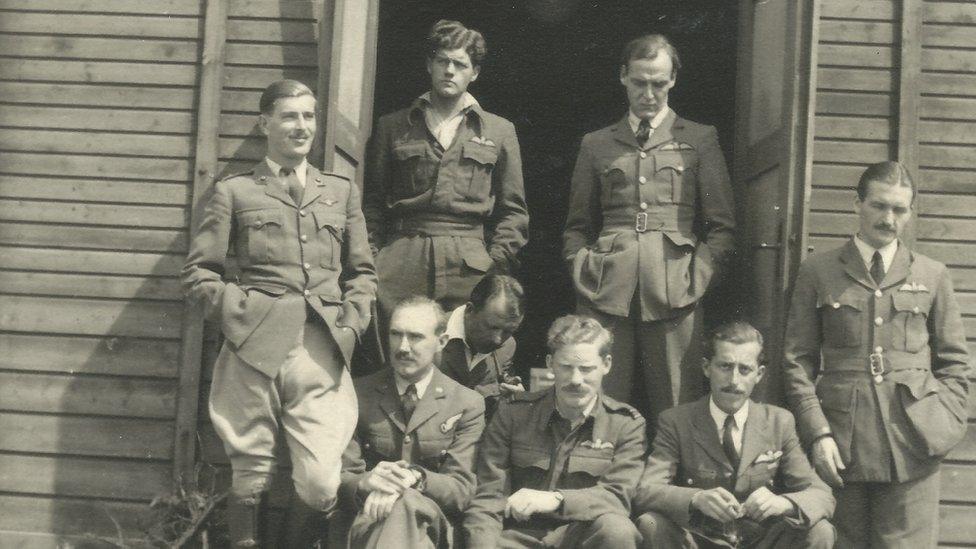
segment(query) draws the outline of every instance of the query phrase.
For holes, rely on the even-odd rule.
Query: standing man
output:
[[[485,400],[487,421],[491,418],[500,397],[524,390],[520,379],[512,373],[513,360],[516,349],[516,342],[513,336],[524,318],[524,292],[519,282],[510,276],[492,274],[484,277],[474,288],[467,303],[458,307],[451,313],[447,323],[448,342],[442,353],[440,368],[448,377],[481,394]]]
[[[487,47],[481,34],[455,21],[440,21],[433,26],[427,41],[427,67],[432,87],[407,108],[380,118],[368,150],[364,208],[370,239],[376,255],[380,289],[379,302],[381,319],[385,321],[393,304],[410,295],[427,295],[451,310],[466,302],[473,287],[488,272],[512,272],[518,263],[517,254],[527,240],[528,216],[525,202],[519,146],[512,123],[483,109],[466,88],[478,78]]]
[[[469,549],[542,547],[620,549],[636,547],[638,533],[629,518],[631,498],[641,472],[646,444],[644,420],[636,410],[603,394],[601,383],[611,366],[612,335],[593,319],[571,315],[557,319],[549,330],[547,363],[556,380],[553,387],[534,393],[518,393],[502,403],[486,431],[478,457],[478,489],[463,523]]]
[[[654,443],[633,502],[645,549],[683,547],[833,548],[835,531],[828,521],[836,505],[829,489],[811,467],[797,437],[793,415],[781,408],[752,401],[749,397],[765,372],[762,335],[748,323],[736,322],[720,326],[712,335],[705,352],[704,371],[710,382],[710,395],[692,403],[683,404],[662,413]]]
[[[282,435],[289,448],[296,495],[285,530],[287,547],[307,547],[314,540],[316,520],[334,505],[339,484],[342,449],[348,444],[356,424],[357,403],[348,367],[358,337],[368,326],[377,283],[356,184],[341,176],[322,173],[306,162],[316,128],[316,100],[310,89],[299,81],[283,80],[272,84],[261,94],[259,126],[267,138],[267,157],[248,171],[215,183],[183,271],[183,286],[190,297],[203,301],[207,317],[220,323],[226,341],[215,363],[209,408],[213,426],[223,442],[234,472],[227,514],[232,545],[247,548],[260,543],[258,529],[272,475],[276,469],[275,448]],[[235,283],[222,280],[228,250],[233,248],[241,272]]]
[[[869,166],[859,180],[854,208],[859,217],[859,231],[843,247],[810,256],[801,265],[793,292],[787,327],[784,370],[787,399],[797,418],[801,440],[812,450],[814,464],[820,476],[835,488],[840,547],[933,548],[938,539],[939,462],[965,434],[971,369],[963,327],[950,276],[944,265],[912,251],[898,238],[911,218],[917,190],[907,170],[900,163],[888,161]]]
[[[448,518],[458,520],[469,501],[475,486],[474,463],[477,443],[484,429],[484,402],[479,394],[460,385],[441,373],[435,365],[436,356],[447,342],[445,313],[437,303],[425,297],[413,297],[395,306],[391,317],[389,339],[392,367],[357,380],[356,385],[360,408],[358,428],[343,457],[341,493],[344,506],[357,512],[350,534],[349,547],[450,547],[453,533]]]
[[[579,298],[579,311],[596,317],[614,333],[614,367],[603,387],[609,396],[638,404],[652,427],[659,411],[696,399],[704,393],[698,345],[703,323],[698,301],[722,273],[733,247],[733,204],[729,177],[715,128],[679,118],[668,106],[668,94],[675,84],[680,62],[677,51],[663,35],[649,35],[632,40],[624,49],[620,77],[629,101],[629,111],[618,123],[584,136],[572,180],[569,209],[564,236],[564,252]]]

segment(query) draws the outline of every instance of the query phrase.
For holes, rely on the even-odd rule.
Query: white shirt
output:
[[[305,187],[308,163],[306,159],[304,159],[299,165],[295,167],[295,173],[303,188]],[[267,156],[265,160],[272,173],[280,176],[282,166],[278,164],[269,158]]]
[[[661,124],[670,111],[669,107],[665,105],[650,121],[650,125],[651,131],[649,135]],[[631,110],[628,110],[628,120],[630,127],[636,136],[641,119],[636,116]]]
[[[486,353],[480,353],[472,354],[472,350],[466,342],[465,335],[464,316],[466,305],[462,305],[453,310],[449,318],[445,332],[448,336],[448,340],[460,339],[464,345],[465,355],[469,370],[473,369],[476,365],[487,358],[490,355]]]
[[[430,368],[427,374],[423,378],[413,383],[416,387],[418,401],[422,398],[432,379],[436,366]],[[394,372],[394,379],[398,394],[398,395],[402,397],[411,383],[402,379]]]
[[[854,242],[869,273],[870,271],[873,259],[873,254],[877,250],[864,241],[858,235],[854,235]],[[886,274],[897,252],[898,240],[896,239],[878,250],[881,254],[883,269]]]
[[[461,122],[463,120],[465,111],[479,102],[469,93],[465,92],[458,104],[457,110],[444,118],[431,107],[430,92],[427,92],[420,97],[427,104],[424,110],[426,126],[444,149],[448,149],[453,142]]]
[[[735,421],[735,426],[732,430],[733,445],[738,453],[741,454],[743,434],[743,428],[748,416],[749,400],[747,399],[741,408],[733,414]],[[717,427],[719,440],[722,439],[723,430],[726,417],[729,415],[722,411],[715,403],[713,399],[709,396],[709,409],[711,416],[715,422]]]
[[[592,413],[599,398],[593,398],[587,406],[582,413],[575,421],[571,421],[571,425],[574,429],[577,426],[582,424]],[[563,418],[568,420],[559,409],[557,401],[556,409],[557,413]]]

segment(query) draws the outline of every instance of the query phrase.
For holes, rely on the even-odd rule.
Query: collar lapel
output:
[[[442,386],[443,379],[443,375],[439,370],[435,368],[432,378],[423,396],[418,403],[406,427],[405,433],[409,433],[413,432],[421,425],[437,414],[439,407],[438,401],[443,399],[447,396]]]
[[[615,140],[631,148],[639,148],[633,131],[631,130],[627,114],[625,114],[623,118],[614,126],[612,127],[611,131]]]
[[[455,337],[449,341],[442,352],[441,359],[441,365],[447,367],[443,369],[449,370],[451,377],[463,385],[469,386],[469,372],[465,355],[463,341]]]
[[[377,385],[375,389],[379,394],[378,402],[381,408],[398,429],[402,432],[406,432],[401,404],[392,377],[392,373],[386,377],[383,382]]]
[[[891,265],[885,275],[882,285],[883,288],[902,283],[909,275],[912,261],[912,256],[911,252],[903,242],[899,241],[897,250]]]
[[[723,450],[719,439],[716,425],[710,414],[708,404],[708,395],[694,403],[692,420],[694,428],[692,432],[693,438],[717,463],[723,464],[731,471],[731,465]]]
[[[310,164],[307,164],[306,180],[305,189],[302,201],[301,207],[304,208],[318,199],[321,195],[325,185],[323,176],[317,169]]]
[[[852,238],[845,245],[840,255],[840,260],[844,265],[844,270],[849,276],[862,285],[869,288],[875,288],[876,285],[868,272]]]
[[[742,445],[740,451],[740,463],[736,473],[737,485],[744,473],[761,452],[770,449],[765,414],[755,402],[751,401],[749,411],[743,433]]]
[[[265,194],[282,202],[290,206],[294,207],[294,203],[281,181],[279,179],[278,175],[273,173],[268,165],[266,161],[261,161],[254,170],[254,174],[260,184],[265,185]]]
[[[655,130],[654,129],[644,147],[645,150],[655,147],[673,140],[672,127],[673,125],[675,130],[680,128],[676,115],[672,109],[665,117]]]

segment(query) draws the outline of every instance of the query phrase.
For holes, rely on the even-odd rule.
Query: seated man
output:
[[[656,437],[633,502],[645,548],[701,547],[832,548],[835,538],[834,528],[828,521],[836,505],[828,487],[818,478],[800,447],[792,415],[782,408],[750,401],[751,393],[764,374],[762,336],[753,326],[743,322],[733,322],[717,328],[705,350],[704,371],[710,382],[711,395],[661,413]]]
[[[484,396],[486,407],[486,420],[490,420],[500,396],[523,391],[520,379],[511,372],[516,346],[515,340],[512,336],[519,327],[524,317],[524,292],[518,281],[508,275],[486,275],[474,288],[467,303],[457,308],[450,314],[447,326],[448,342],[442,353],[440,368],[449,377]]]
[[[502,402],[485,433],[478,459],[478,490],[464,518],[464,531],[468,548],[522,548],[526,547],[615,548],[636,547],[638,533],[629,518],[631,497],[639,477],[645,448],[645,421],[635,409],[602,394],[602,380],[611,367],[612,334],[593,319],[572,315],[558,318],[549,330],[547,363],[555,378],[554,386],[543,391],[515,394]]]
[[[355,435],[344,453],[339,497],[344,509],[356,511],[349,536],[350,547],[444,547],[450,545],[453,536],[448,518],[458,518],[469,502],[475,486],[474,464],[476,445],[484,429],[484,402],[479,394],[460,385],[441,373],[435,366],[435,357],[446,343],[446,315],[436,302],[426,297],[413,297],[403,301],[393,308],[389,332],[392,367],[355,381],[359,403],[359,418]]]

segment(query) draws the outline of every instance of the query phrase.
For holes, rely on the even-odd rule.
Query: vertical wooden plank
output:
[[[816,110],[818,82],[819,43],[822,2],[813,2],[810,10],[805,71],[807,77],[805,114],[802,142],[798,150],[802,155],[802,171],[799,177],[802,185],[800,201],[794,213],[796,224],[790,237],[792,248],[792,260],[789,266],[790,281],[785,288],[792,288],[792,281],[801,263],[812,250],[809,240],[809,225],[810,207],[813,190],[813,169],[816,122]]]
[[[367,25],[366,46],[363,65],[363,72],[362,107],[360,112],[359,129],[359,148],[361,152],[360,156],[365,164],[365,147],[372,130],[373,105],[375,82],[375,75],[378,35],[379,17],[379,0],[369,0],[367,19]],[[362,191],[365,168],[361,166],[357,171],[356,183]]]
[[[897,158],[906,168],[916,182],[920,182],[918,171],[918,140],[920,92],[917,84],[921,77],[921,69],[923,6],[923,0],[902,0],[901,5],[899,84],[899,92]],[[917,232],[918,200],[913,213],[913,219],[902,235],[902,239],[911,246],[914,245]]]
[[[190,226],[191,239],[195,234],[204,203],[203,199],[217,172],[218,154],[218,137],[228,9],[228,0],[207,0],[203,30],[204,34],[198,97],[196,148]],[[181,356],[174,449],[174,482],[190,485],[195,481],[193,473],[196,453],[196,432],[203,335],[203,313],[201,305],[185,300],[184,307]]]
[[[336,126],[338,117],[330,115],[337,112],[338,87],[333,80],[339,76],[341,57],[341,37],[344,0],[325,0],[320,21],[319,52],[318,106],[325,123],[320,125],[322,129],[322,155],[321,164],[327,173],[335,170]]]

